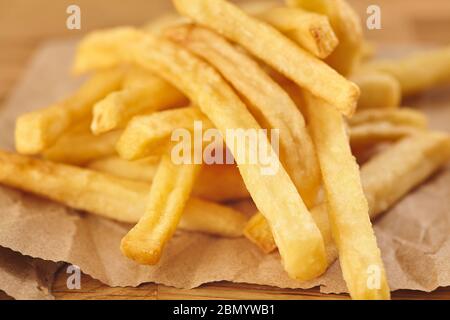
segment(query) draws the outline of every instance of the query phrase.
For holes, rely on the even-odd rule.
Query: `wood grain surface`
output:
[[[0,0],[0,107],[26,68],[27,63],[37,46],[45,40],[66,37],[78,37],[94,29],[122,25],[140,25],[165,12],[173,9],[169,0],[80,0],[76,1],[66,0]],[[135,288],[110,288],[87,276],[83,276],[81,290],[67,290],[66,279],[67,275],[62,271],[58,274],[54,289],[54,295],[58,299],[224,299],[348,299],[348,295],[322,295],[318,289],[304,290],[287,290],[268,287],[227,283],[217,283],[205,285],[200,288],[191,290],[182,290],[154,284],[148,284]],[[380,5],[382,12],[382,29],[373,31],[364,30],[368,39],[379,44],[450,44],[450,0],[349,0],[364,18],[369,4]],[[394,299],[450,299],[450,288],[443,288],[431,293],[411,291],[398,291],[393,294]],[[76,2],[81,7],[82,19],[82,29],[78,31],[68,30],[65,25],[67,16],[65,8]],[[0,299],[8,297],[0,292]]]

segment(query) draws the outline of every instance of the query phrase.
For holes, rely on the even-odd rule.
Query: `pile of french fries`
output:
[[[421,92],[450,80],[450,47],[414,55],[398,60],[373,60],[363,37],[360,19],[345,0],[288,0],[285,4],[265,2],[239,7],[225,0],[173,0],[175,7],[183,17],[167,16],[142,28],[124,27],[94,32],[80,42],[73,68],[76,74],[94,73],[71,97],[52,106],[19,116],[16,125],[16,154],[0,152],[0,183],[40,195],[74,208],[119,221],[136,224],[120,243],[123,254],[141,264],[156,265],[177,228],[225,237],[246,237],[267,254],[278,248],[285,271],[294,279],[309,280],[320,276],[337,257],[351,297],[355,299],[390,299],[390,290],[371,221],[445,164],[450,159],[450,139],[447,134],[429,131],[425,114],[400,105],[403,97]],[[172,131],[181,128],[193,131],[194,121],[201,121],[204,128],[216,128],[221,132],[231,129],[279,129],[279,169],[274,175],[262,175],[260,164],[249,163],[231,147],[236,164],[175,164],[170,157]],[[231,201],[252,198],[259,211],[251,218],[227,205]],[[353,155],[371,151],[370,155],[360,169]],[[264,135],[259,142],[269,143]]]

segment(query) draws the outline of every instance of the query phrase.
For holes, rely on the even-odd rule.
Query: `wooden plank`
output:
[[[56,299],[67,300],[91,300],[95,299],[104,300],[134,300],[138,299],[153,300],[232,300],[240,299],[271,300],[349,300],[348,294],[321,294],[318,288],[306,290],[298,289],[283,289],[266,286],[253,285],[247,284],[236,284],[228,282],[222,282],[207,284],[191,290],[181,289],[154,284],[145,284],[135,288],[111,288],[88,276],[83,275],[80,290],[69,290],[66,285],[67,275],[63,272],[58,272],[53,289],[53,293]],[[410,290],[401,290],[393,292],[392,298],[398,300],[421,300],[425,299],[434,300],[450,300],[450,287],[442,288],[430,293]]]

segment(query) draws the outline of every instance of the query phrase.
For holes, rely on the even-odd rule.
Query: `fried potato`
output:
[[[249,16],[237,7],[224,0],[174,0],[175,6],[180,13],[189,17],[199,24],[209,27],[240,45],[278,71],[315,95],[333,104],[339,111],[348,116],[353,115],[359,95],[358,87],[341,76],[334,70],[302,49],[271,26],[263,22]]]
[[[93,119],[91,129],[94,134],[99,134],[108,132],[117,129],[124,128],[133,116],[143,113],[147,113],[181,106],[188,103],[187,99],[177,90],[162,79],[148,74],[146,80],[140,79],[139,84],[134,84],[129,86],[125,86],[122,90],[111,93],[104,99],[96,103],[93,109]]]
[[[421,112],[411,108],[403,107],[399,109],[389,110],[384,110],[372,109],[359,111],[350,119],[348,119],[348,123],[352,126],[355,126],[364,124],[368,124],[376,122],[386,122],[392,124],[392,125],[409,126],[421,129],[426,129],[428,125],[428,121],[425,115]]]
[[[214,202],[206,201],[191,197],[188,201],[184,210],[179,224],[179,228],[189,231],[200,232],[224,237],[235,238],[243,236],[243,230],[248,220],[246,216],[242,213],[224,205],[221,205]]]
[[[272,175],[264,175],[261,163],[252,163],[247,160],[251,150],[245,150],[244,154],[237,152],[237,148],[230,149],[238,165],[245,184],[260,211],[265,215],[271,225],[276,241],[280,250],[284,266],[290,276],[299,279],[311,279],[323,273],[327,266],[323,240],[319,231],[291,180],[275,155],[266,136],[257,135],[258,145],[268,152],[273,165],[279,169]],[[260,130],[260,126],[249,112],[245,105],[228,85],[214,69],[182,48],[168,41],[158,40],[152,37],[146,37],[145,42],[136,51],[136,59],[141,66],[146,67],[176,86],[191,99],[221,132],[228,147],[235,143],[227,139],[226,130]]]
[[[450,83],[450,46],[447,47],[414,54],[400,59],[395,59],[377,60],[366,64],[361,67],[361,71],[379,71],[387,73],[395,77],[399,81],[403,96],[407,96],[418,93],[442,84]]]
[[[142,31],[136,29],[131,27],[119,27],[115,28],[93,32],[84,37],[78,46],[72,70],[74,74],[83,74],[92,71],[116,67],[123,62],[127,62],[132,60],[133,52],[129,48],[140,41],[144,35]]]
[[[268,23],[283,33],[298,44],[303,48],[317,57],[323,59],[330,55],[337,46],[339,42],[326,16],[306,11],[299,8],[292,8],[279,6],[270,9],[256,16],[258,18]]]
[[[374,157],[361,167],[361,180],[366,197],[369,204],[369,213],[372,220],[388,209],[410,191],[429,177],[450,159],[450,138],[445,134],[424,132],[403,139]],[[256,214],[249,221],[244,232],[245,236],[268,254],[277,248],[267,222],[261,214]],[[328,213],[317,209],[319,205],[310,211],[315,220],[319,214],[322,219],[327,218]],[[408,159],[405,163],[404,154],[408,154]],[[337,251],[333,259],[337,259]],[[327,235],[323,234],[324,239],[327,239]]]
[[[73,96],[61,102],[46,108],[24,114],[17,119],[16,123],[15,138],[17,151],[22,154],[34,155],[43,151],[55,143],[57,139],[71,127],[91,114],[93,104],[105,97],[107,94],[120,88],[123,77],[123,70],[115,69],[101,72],[95,75],[85,83],[82,86]]]
[[[350,74],[360,61],[362,53],[363,35],[361,21],[354,9],[344,0],[286,0],[289,6],[298,7],[314,12],[325,15],[329,18],[331,25],[339,40],[339,44],[332,54],[327,58],[326,62],[339,72],[344,75]]]
[[[326,193],[329,219],[332,227],[332,235],[339,252],[339,259],[343,274],[352,299],[390,299],[390,293],[381,256],[372,227],[369,216],[369,207],[362,188],[360,177],[359,168],[352,154],[348,140],[344,119],[333,107],[310,95],[305,93],[307,116],[311,129],[312,137],[315,144],[322,173]],[[376,269],[380,277],[379,282],[373,286],[369,286],[370,270]]]
[[[151,187],[150,193],[144,215],[140,219],[138,223],[132,228],[122,240],[120,248],[123,254],[129,258],[141,264],[153,265],[159,262],[163,250],[166,244],[171,238],[175,232],[191,192],[198,173],[201,166],[193,164],[184,164],[178,165],[173,162],[169,154],[164,154],[162,158]]]
[[[350,140],[352,148],[358,149],[371,145],[382,142],[394,142],[407,136],[415,134],[423,130],[422,128],[418,128],[405,125],[394,125],[387,122],[373,122],[375,123],[370,123],[353,126],[350,130]]]
[[[123,131],[115,131],[97,136],[93,135],[90,130],[90,117],[88,121],[84,120],[78,125],[61,136],[54,145],[42,152],[42,157],[45,159],[57,162],[76,165],[83,165],[93,160],[102,158],[116,154],[115,146]]]
[[[130,122],[124,131],[117,144],[117,151],[122,158],[129,160],[135,160],[144,158],[152,155],[159,154],[166,148],[170,141],[172,133],[177,129],[182,128],[194,131],[194,121],[201,121],[204,129],[212,128],[213,124],[209,120],[197,107],[187,107],[186,108],[174,109],[136,117]]]
[[[72,166],[45,161],[6,152],[0,151],[0,183],[9,186],[33,193],[61,203],[75,209],[81,210],[104,217],[126,223],[137,223],[144,213],[146,201],[150,190],[150,184],[116,177],[90,170]],[[227,237],[241,237],[246,219],[245,215],[228,207],[200,199],[191,197],[187,203],[179,226],[183,229]],[[203,216],[204,221],[200,221],[200,216]]]
[[[320,170],[312,141],[306,128],[304,119],[296,105],[285,91],[261,69],[258,63],[244,53],[239,51],[232,45],[219,35],[207,29],[189,25],[168,29],[165,33],[170,39],[182,45],[214,66],[235,88],[248,102],[249,109],[258,122],[265,128],[279,130],[280,138],[280,159],[287,172],[293,181],[302,198],[308,207],[314,206],[321,183]]]
[[[358,85],[361,91],[361,94],[358,103],[358,110],[371,109],[391,109],[400,106],[401,100],[401,87],[399,81],[393,76],[387,73],[379,72],[364,72],[352,76],[350,79]]]
[[[363,166],[361,170],[363,185],[370,208],[370,212],[373,217],[378,213],[386,210],[415,187],[424,181],[432,174],[445,164],[450,158],[450,137],[446,134],[434,132],[421,132],[406,138],[398,142],[392,147],[376,155]]]
[[[250,197],[250,196],[235,165],[203,165],[202,169],[192,192],[193,195],[203,199],[221,202],[225,201],[245,199]],[[118,157],[109,157],[91,162],[87,167],[91,169],[124,178],[145,182],[152,181],[155,175],[157,167],[159,163],[159,157],[148,158],[136,161],[128,161]]]

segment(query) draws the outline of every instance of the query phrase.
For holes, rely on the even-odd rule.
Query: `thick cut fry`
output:
[[[399,106],[401,102],[401,89],[399,81],[393,76],[387,73],[379,72],[364,72],[353,76],[351,78],[359,87],[361,91],[360,98],[358,102],[358,110],[365,109],[386,109],[395,108]]]
[[[0,183],[42,196],[73,208],[126,223],[137,223],[144,213],[146,201],[150,190],[150,184],[120,178],[90,170],[36,159],[0,151]],[[228,207],[191,197],[186,205],[179,227],[191,231],[196,231],[224,237],[242,237],[243,225],[246,221],[245,215]],[[200,221],[199,216],[204,216],[204,221]],[[215,221],[214,225],[209,221]]]
[[[237,50],[228,42],[216,33],[200,27],[188,26],[180,26],[168,30],[165,34],[207,61],[218,70],[236,89],[239,93],[249,101],[249,109],[262,126],[269,129],[278,129],[280,136],[280,159],[287,172],[293,181],[302,198],[309,208],[315,203],[321,182],[319,166],[313,144],[305,125],[304,119],[296,105],[285,91],[262,70],[257,63],[244,53]]]
[[[144,214],[139,221],[127,234],[121,241],[121,250],[124,255],[141,264],[153,265],[159,262],[163,249],[175,232],[191,192],[199,170],[201,166],[193,164],[184,164],[178,165],[173,163],[169,154],[164,154],[153,182],[147,203],[147,207]]]
[[[426,129],[428,125],[427,117],[421,112],[411,108],[403,107],[399,109],[389,110],[382,110],[374,109],[358,111],[351,119],[348,119],[348,123],[352,126],[374,123],[375,122],[385,122],[389,123],[393,125],[408,126],[414,127],[420,129]]]
[[[179,224],[179,227],[184,230],[196,232],[201,232],[219,236],[232,238],[241,237],[243,234],[243,230],[248,220],[244,214],[229,207],[208,201],[201,200],[197,198],[192,197],[188,200]]]
[[[374,61],[362,66],[362,70],[368,70],[385,72],[395,77],[400,83],[402,94],[406,96],[421,92],[436,86],[450,82],[450,45],[444,48],[416,54],[403,58],[397,59]]]
[[[369,204],[369,211],[371,219],[375,218],[394,204],[410,191],[430,176],[450,159],[450,138],[443,134],[425,132],[403,139],[374,157],[361,167],[361,180],[366,197]],[[261,214],[256,214],[249,222],[245,230],[246,237],[256,244],[265,252],[269,253],[276,249],[276,245],[271,234],[269,226]],[[319,215],[327,216],[328,212],[321,212],[315,207],[311,212],[314,219]],[[323,234],[324,239],[327,239],[327,235]],[[408,155],[407,160],[404,155]]]
[[[350,140],[352,148],[358,149],[371,145],[382,142],[393,142],[403,138],[407,136],[415,134],[423,130],[422,128],[418,128],[405,125],[393,125],[389,123],[385,122],[374,122],[376,123],[360,124],[362,125],[353,126],[350,131]]]
[[[282,32],[291,39],[297,43],[303,48],[317,57],[323,59],[330,55],[337,46],[339,42],[326,16],[306,11],[299,8],[279,7],[274,7],[256,16]]]
[[[194,130],[194,121],[202,121],[203,130],[214,127],[207,117],[196,107],[187,107],[178,109],[163,111],[149,115],[137,116],[129,123],[123,134],[120,138],[117,144],[117,151],[122,158],[129,160],[135,160],[144,158],[152,155],[159,154],[165,149],[171,140],[171,136],[175,129],[183,129]]]
[[[278,71],[315,95],[333,104],[339,111],[348,116],[353,115],[359,95],[358,87],[341,76],[334,70],[299,47],[295,43],[288,39],[273,27],[246,14],[236,6],[224,0],[174,0],[174,4],[180,13],[189,17],[199,24],[212,28],[226,37],[236,42]]]
[[[122,133],[121,131],[115,131],[97,136],[93,135],[90,130],[90,121],[84,120],[81,124],[76,126],[60,137],[53,146],[45,150],[42,154],[43,158],[48,160],[76,165],[82,165],[94,160],[102,158],[116,154],[115,146]]]
[[[369,207],[362,188],[358,166],[352,154],[348,140],[344,119],[333,107],[305,93],[307,115],[312,133],[312,137],[316,147],[324,182],[324,188],[326,192],[329,218],[332,229],[332,235],[338,249],[340,263],[347,286],[351,296],[355,299],[388,299],[390,295],[380,251],[378,247],[369,216]],[[377,283],[370,284],[371,271],[377,273]]]
[[[283,260],[284,266],[290,276],[299,279],[312,279],[325,271],[327,265],[323,240],[319,231],[291,180],[271,148],[268,139],[265,135],[257,135],[257,142],[260,147],[268,150],[272,166],[279,169],[272,170],[273,175],[263,174],[264,169],[260,162],[254,163],[247,160],[251,151],[249,147],[243,152],[238,152],[238,148],[231,147],[235,142],[228,139],[226,132],[230,130],[241,132],[244,130],[257,131],[261,129],[246,107],[234,92],[214,69],[182,48],[170,42],[147,37],[141,48],[137,48],[136,57],[139,64],[150,69],[181,89],[208,117],[220,131],[232,153],[238,165],[245,184],[257,206],[270,223]],[[242,144],[243,136],[238,136],[238,144]]]
[[[49,147],[65,132],[79,121],[86,118],[91,115],[93,104],[103,98],[109,93],[118,89],[121,85],[123,77],[123,70],[109,70],[98,73],[89,80],[71,97],[57,104],[44,109],[39,110],[24,114],[17,119],[15,132],[16,148],[19,153],[26,154],[37,154]]]
[[[361,173],[364,190],[369,204],[371,216],[375,215],[386,210],[415,187],[424,181],[433,173],[450,160],[450,139],[447,134],[431,132],[425,132],[413,135],[398,142],[392,147],[375,156],[361,168]]]
[[[361,56],[361,48],[363,41],[363,33],[360,19],[352,7],[344,0],[285,0],[289,5],[295,7],[299,7],[314,12],[328,16],[333,29],[336,34],[339,41],[339,45],[330,56],[326,60],[331,66],[343,75],[347,75],[351,73],[355,66],[359,63]]]
[[[147,113],[181,106],[187,103],[186,99],[180,92],[163,80],[154,76],[148,75],[147,81],[141,81],[139,85],[135,85],[123,88],[122,90],[111,93],[104,99],[96,103],[93,109],[93,119],[91,129],[94,134],[99,134],[111,131],[111,130],[124,128],[133,116],[143,113]]]
[[[83,74],[91,71],[116,67],[123,62],[131,61],[133,53],[129,48],[140,41],[143,36],[143,32],[131,27],[119,27],[117,28],[92,32],[82,40],[77,49],[73,69],[73,73],[78,74]]]
[[[223,202],[224,201],[245,199],[250,197],[250,196],[235,165],[203,165],[202,169],[192,192],[193,195],[207,200]],[[89,163],[88,168],[109,174],[128,179],[146,182],[152,181],[155,175],[159,159],[158,157],[149,158],[137,161],[128,161],[115,156],[102,159]]]

